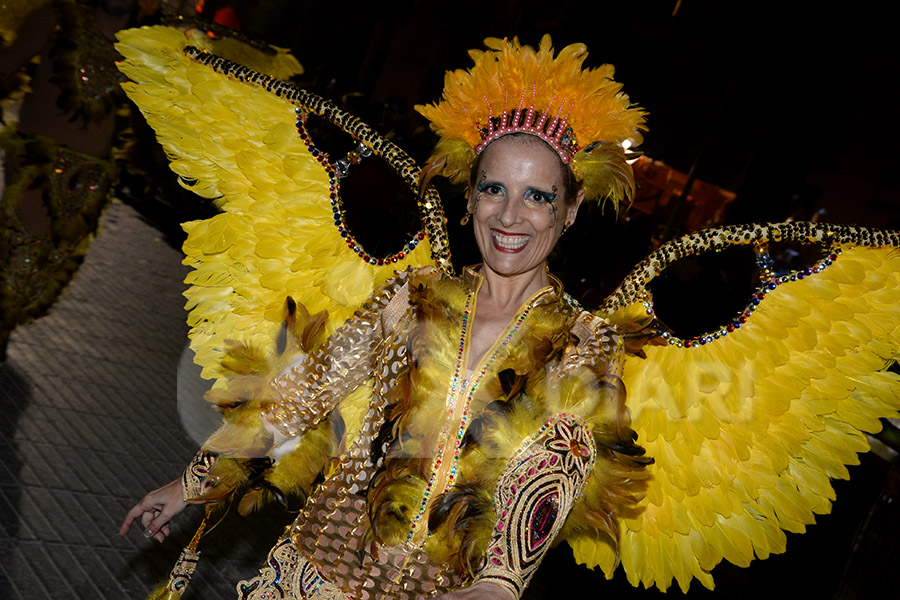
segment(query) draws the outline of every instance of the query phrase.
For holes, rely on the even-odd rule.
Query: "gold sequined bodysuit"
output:
[[[582,311],[562,292],[558,283],[537,292],[520,310],[469,377],[466,372],[470,317],[474,314],[480,277],[470,268],[462,281],[435,272],[401,273],[311,357],[270,382],[273,402],[262,408],[262,420],[274,434],[274,470],[288,467],[296,441],[323,422],[345,422],[337,440],[338,456],[325,465],[326,481],[313,490],[303,510],[272,550],[258,577],[238,584],[239,598],[316,598],[407,599],[428,597],[486,578],[520,594],[581,493],[590,473],[602,462],[634,448],[626,427],[620,428],[622,393],[616,374],[622,344],[604,321]],[[644,466],[639,459],[631,465],[601,466],[616,490]],[[360,389],[366,390],[363,403],[347,410],[341,404]]]

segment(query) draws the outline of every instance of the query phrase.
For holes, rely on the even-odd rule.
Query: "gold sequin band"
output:
[[[707,229],[689,234],[665,244],[652,253],[635,268],[599,308],[600,313],[608,314],[640,300],[649,299],[647,284],[669,266],[682,258],[707,252],[719,251],[732,246],[781,242],[817,243],[828,246],[900,247],[900,231],[871,229],[861,227],[799,222],[792,223],[739,225]]]

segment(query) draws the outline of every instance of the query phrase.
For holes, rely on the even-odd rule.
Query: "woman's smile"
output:
[[[491,233],[494,247],[501,252],[515,253],[522,252],[533,236],[526,234],[522,234],[510,233],[496,229],[491,229]]]

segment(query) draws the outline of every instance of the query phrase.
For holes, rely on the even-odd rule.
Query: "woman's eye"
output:
[[[555,196],[547,194],[543,192],[533,191],[526,196],[527,200],[534,204],[548,204],[554,202]]]
[[[494,184],[487,184],[479,187],[479,191],[487,195],[495,196],[502,194],[503,190],[502,186]]]

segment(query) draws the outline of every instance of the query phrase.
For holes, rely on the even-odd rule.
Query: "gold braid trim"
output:
[[[796,242],[818,243],[840,246],[900,247],[900,232],[851,226],[794,222],[793,223],[740,225],[712,228],[689,234],[665,244],[651,254],[636,267],[598,309],[599,314],[610,314],[648,296],[647,284],[669,266],[682,258],[711,251],[717,251],[733,246],[785,241]]]

